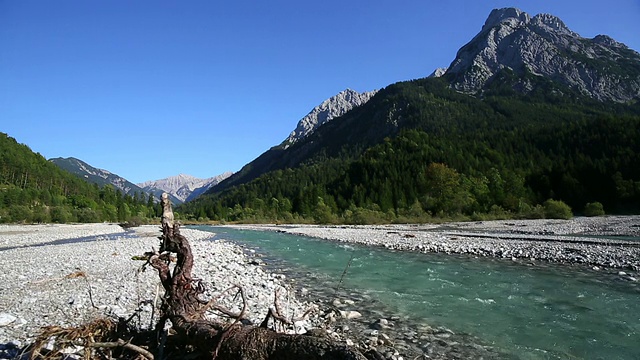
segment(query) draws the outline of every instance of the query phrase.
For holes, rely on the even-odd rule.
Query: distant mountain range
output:
[[[205,179],[198,178],[185,174],[181,174],[163,179],[146,181],[142,183],[134,184],[122,177],[107,170],[96,168],[79,159],[71,158],[58,158],[50,159],[51,162],[68,171],[90,182],[102,186],[109,184],[126,194],[143,193],[152,195],[158,200],[164,192],[168,193],[172,203],[177,205],[193,200],[233,175],[231,171]],[[313,133],[318,127],[346,113],[352,109],[362,105],[371,99],[377,91],[359,93],[351,89],[347,89],[324,101],[313,109],[299,121],[295,130],[278,146],[274,149],[284,149]]]
[[[188,175],[182,174],[158,180],[149,181],[137,184],[140,187],[148,194],[152,194],[158,198],[165,192],[169,194],[173,197],[172,202],[175,204],[180,204],[186,201],[190,201],[233,174],[230,171],[225,173],[206,179],[201,179]]]
[[[331,121],[301,120],[296,130],[281,144],[270,149],[184,208],[210,216],[229,216],[225,211],[237,204],[253,204],[249,213],[253,213],[274,199],[291,205],[290,212],[310,214],[318,197],[335,212],[362,206],[397,212],[418,201],[424,211],[433,211],[426,185],[415,183],[399,185],[425,175],[422,167],[432,163],[445,163],[481,183],[490,177],[491,168],[506,172],[501,176],[521,178],[523,196],[517,200],[530,205],[549,197],[561,197],[575,206],[582,206],[588,197],[608,201],[613,205],[629,204],[632,197],[616,194],[622,183],[640,181],[637,134],[640,93],[640,54],[605,35],[587,39],[572,31],[557,17],[546,14],[531,16],[517,9],[507,8],[492,11],[480,32],[460,50],[447,69],[438,69],[428,78],[393,84],[334,114]],[[512,208],[496,192],[493,200],[502,208]],[[414,163],[402,165],[408,159]],[[467,198],[481,195],[466,194]]]
[[[119,190],[124,194],[133,196],[135,193],[152,195],[159,200],[163,192],[167,192],[173,204],[180,204],[196,197],[232,174],[230,171],[226,173],[206,179],[201,179],[191,176],[182,174],[174,177],[135,184],[118,175],[106,170],[96,168],[79,159],[71,157],[67,158],[55,158],[48,160],[57,166],[82,178],[91,183],[95,183],[102,187],[108,184]]]

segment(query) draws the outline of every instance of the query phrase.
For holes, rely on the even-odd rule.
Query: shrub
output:
[[[100,222],[100,217],[98,213],[94,210],[90,208],[81,208],[79,209],[75,209],[74,212],[75,217],[76,217],[78,222],[85,223],[93,223]]]
[[[33,215],[31,210],[28,206],[20,205],[12,205],[9,209],[9,213],[11,218],[13,222],[18,222],[27,223],[32,221],[32,217]]]
[[[55,206],[50,209],[50,213],[51,221],[57,223],[65,223],[69,222],[72,218],[72,214],[69,212],[67,208],[60,206]]]
[[[147,223],[149,222],[144,218],[140,216],[134,216],[130,218],[129,218],[127,222],[129,225],[129,227],[137,227]]]
[[[50,221],[49,209],[43,206],[37,206],[32,209],[32,221],[36,223],[46,223]]]
[[[344,222],[348,224],[360,225],[381,224],[389,222],[385,218],[385,213],[379,211],[362,208],[355,208],[354,210],[349,212],[350,213],[345,212]]]
[[[12,218],[8,210],[0,208],[0,223],[10,223],[12,222]]]
[[[527,214],[527,218],[530,219],[543,219],[545,216],[545,210],[543,206],[538,204],[530,209],[530,210]]]
[[[591,203],[587,203],[584,210],[584,215],[589,217],[606,215],[603,206],[600,202],[593,202]]]
[[[565,219],[567,220],[572,218],[573,216],[571,208],[565,203],[559,200],[548,199],[543,203],[545,217],[551,219]]]

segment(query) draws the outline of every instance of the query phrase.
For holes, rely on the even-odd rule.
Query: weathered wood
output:
[[[188,240],[180,234],[179,224],[175,223],[169,199],[164,193],[162,199],[163,208],[161,245],[160,252],[153,255],[149,262],[158,272],[162,284],[166,292],[162,309],[162,317],[156,328],[162,329],[166,320],[170,320],[177,335],[208,358],[224,360],[228,359],[259,360],[339,360],[351,360],[378,359],[371,354],[366,357],[356,349],[328,338],[315,336],[284,334],[260,326],[244,325],[237,321],[231,325],[202,319],[202,309],[209,304],[198,297],[204,292],[203,286],[192,278],[193,256]],[[175,253],[177,258],[173,273],[170,269],[171,253]]]

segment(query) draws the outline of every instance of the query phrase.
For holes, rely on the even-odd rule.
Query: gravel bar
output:
[[[151,318],[154,303],[163,292],[157,273],[153,268],[141,271],[145,261],[132,259],[159,246],[160,226],[143,226],[126,232],[116,224],[85,224],[79,225],[0,225],[0,253],[3,263],[0,275],[0,356],[31,342],[45,325],[75,326],[101,316],[130,317],[138,308],[140,316],[136,321],[141,328],[148,328],[154,323]],[[275,290],[279,288],[279,302],[287,317],[299,316],[312,305],[297,300],[291,286],[283,275],[269,273],[238,246],[222,240],[211,241],[213,233],[181,228],[181,233],[191,242],[195,263],[192,275],[205,283],[207,290],[202,299],[219,295],[235,284],[243,286],[248,302],[247,315],[253,323],[260,323],[273,303]],[[236,292],[227,292],[219,301],[230,309],[242,309],[241,301],[232,301]],[[287,332],[304,333],[314,320],[302,320],[286,329]],[[74,242],[73,239],[85,239],[93,237],[93,241]]]
[[[144,226],[126,231],[114,224],[84,224],[80,225],[0,225],[0,253],[3,263],[0,279],[0,358],[5,358],[33,340],[44,325],[75,326],[101,316],[128,317],[138,310],[137,326],[148,329],[154,322],[152,318],[153,305],[163,293],[155,269],[141,270],[145,261],[132,259],[159,245],[160,226]],[[640,216],[609,216],[568,220],[521,220],[431,224],[359,226],[274,225],[229,225],[236,228],[273,231],[403,251],[429,252],[503,258],[507,261],[542,261],[586,265],[594,269],[609,268],[628,281],[637,281],[640,268]],[[412,324],[408,321],[379,314],[371,319],[359,294],[309,294],[282,273],[266,271],[259,254],[225,240],[211,240],[213,233],[184,228],[180,231],[190,240],[195,260],[193,275],[203,281],[207,289],[203,299],[218,296],[233,285],[241,285],[247,295],[249,316],[253,323],[259,323],[264,317],[278,288],[280,305],[288,317],[297,316],[314,306],[317,310],[310,317],[284,329],[288,333],[304,333],[309,329],[322,327],[334,338],[366,348],[375,347],[383,353],[385,359],[401,360],[425,355],[413,343],[428,341],[430,359],[463,358],[502,358],[498,350],[482,344],[479,340],[444,328]],[[240,310],[242,304],[233,300],[235,293],[229,292],[218,301],[232,310]],[[211,319],[227,321],[211,313]]]
[[[275,231],[336,241],[380,247],[394,250],[430,253],[463,254],[478,256],[488,256],[516,260],[520,259],[561,263],[587,265],[597,269],[602,267],[636,272],[640,271],[640,216],[605,216],[603,217],[580,217],[570,220],[524,220],[465,222],[440,224],[353,226],[281,225],[226,225],[237,228]],[[636,281],[637,277],[629,276],[629,280]]]

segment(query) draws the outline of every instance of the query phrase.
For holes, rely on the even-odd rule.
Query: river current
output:
[[[215,232],[217,238],[232,241],[255,249],[273,262],[291,269],[294,273],[315,275],[305,277],[303,281],[322,281],[366,294],[384,305],[389,314],[408,317],[431,326],[443,326],[456,332],[472,335],[497,348],[509,358],[522,359],[640,359],[640,290],[637,284],[610,273],[577,267],[450,255],[397,252],[272,232],[239,230],[223,227],[202,226],[197,229]]]

